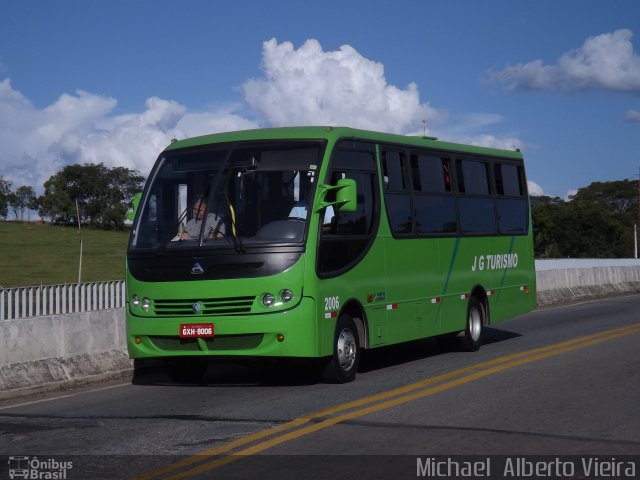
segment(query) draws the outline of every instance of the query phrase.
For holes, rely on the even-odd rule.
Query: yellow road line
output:
[[[213,448],[135,478],[139,480],[148,480],[196,463],[205,462],[211,458],[268,437],[273,437],[232,454],[206,463],[169,477],[174,480],[190,477],[232,462],[249,455],[253,455],[273,447],[329,427],[342,422],[411,402],[421,398],[448,390],[502,371],[539,360],[600,343],[634,333],[640,333],[640,323],[601,332],[503,357],[477,364],[415,383],[319,411],[307,416],[297,418],[279,426],[257,432],[219,447]],[[339,413],[358,408],[365,407],[337,416],[326,418]],[[311,425],[303,426],[314,420],[319,421]]]

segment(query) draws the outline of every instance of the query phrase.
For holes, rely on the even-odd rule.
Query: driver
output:
[[[181,240],[193,239],[199,237],[205,210],[206,212],[206,200],[200,196],[195,202],[193,206],[193,218],[188,221],[184,227],[184,229],[179,235]],[[210,211],[207,215],[204,233],[204,238],[208,238],[210,239],[223,237],[225,234],[225,226],[222,218],[214,213]]]

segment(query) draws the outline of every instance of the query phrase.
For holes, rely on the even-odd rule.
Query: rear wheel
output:
[[[485,320],[484,308],[481,302],[475,297],[471,297],[469,300],[467,316],[467,322],[462,341],[464,349],[470,351],[478,351],[482,344],[483,327]]]
[[[329,359],[325,360],[321,373],[322,380],[328,383],[348,383],[355,379],[360,359],[360,348],[358,334],[353,319],[348,315],[343,315],[337,320],[333,346],[333,353]]]

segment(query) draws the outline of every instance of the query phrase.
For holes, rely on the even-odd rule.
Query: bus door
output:
[[[342,212],[339,205],[326,207],[320,214],[321,227],[317,261],[317,272],[322,280],[321,287],[323,314],[327,319],[343,310],[347,302],[353,302],[363,308],[370,345],[384,343],[384,325],[386,314],[384,299],[386,280],[384,245],[376,240],[380,207],[374,149],[373,145],[351,141],[345,141],[339,145],[333,155],[325,183],[334,186],[343,178],[353,179],[356,183],[357,205],[354,212]],[[330,202],[335,201],[335,192],[330,190],[324,200]],[[323,338],[333,338],[333,329],[326,329]]]

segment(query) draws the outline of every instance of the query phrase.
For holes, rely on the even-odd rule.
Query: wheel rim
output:
[[[469,332],[471,337],[474,342],[478,341],[480,337],[482,328],[482,317],[479,310],[473,307],[469,313]]]
[[[357,346],[355,336],[351,330],[345,328],[339,334],[337,342],[337,354],[339,365],[343,371],[349,371],[354,366],[357,355]]]

